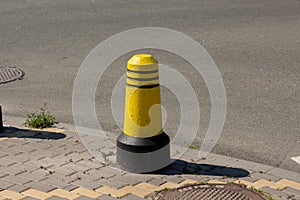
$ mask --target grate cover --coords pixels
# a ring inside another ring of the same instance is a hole
[[[0,67],[0,84],[10,82],[15,80],[20,79],[24,76],[24,72],[19,69],[18,69],[15,67]]]
[[[265,200],[262,196],[249,189],[244,186],[239,185],[235,184],[228,184],[224,185],[220,184],[198,184],[196,185],[190,185],[170,190],[166,190],[160,191],[154,194],[151,198],[157,200]]]

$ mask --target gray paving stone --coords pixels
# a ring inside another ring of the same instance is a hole
[[[94,190],[102,186],[100,183],[96,182],[92,182],[85,180],[84,180],[80,179],[82,180],[77,180],[71,183],[71,184],[80,186],[85,188],[88,189]]]
[[[105,195],[101,195],[101,196],[96,199],[99,200],[114,200],[119,199],[111,196]]]
[[[83,159],[85,160],[81,160],[75,163],[76,164],[80,164],[78,165],[89,167],[93,169],[98,169],[104,166],[98,161],[96,160],[87,160]]]
[[[44,179],[49,175],[50,175],[49,171],[38,169],[40,170],[38,170],[31,172],[26,172],[19,175],[19,176],[32,180],[36,181],[40,181]]]
[[[146,174],[139,174],[127,173],[122,176],[127,177],[133,178],[139,180],[143,182],[148,182],[154,178],[155,177],[150,176]]]
[[[296,182],[300,182],[300,173],[298,173],[282,169],[276,168],[274,168],[270,170],[265,173],[280,177],[285,177],[285,178]]]
[[[30,157],[32,161],[33,160],[37,161],[43,158],[49,157],[53,157],[57,155],[58,154],[50,150],[37,150],[39,151],[35,151],[30,153],[26,153],[25,156]]]
[[[297,190],[293,188],[288,187],[284,189],[283,192],[294,195],[298,197],[300,200],[300,190]]]
[[[19,165],[11,165],[13,166],[6,167],[2,166],[0,167],[0,171],[13,175],[16,175],[21,174],[27,171],[25,170],[27,169],[23,169],[25,168]]]
[[[9,176],[4,176],[6,177],[2,178],[2,180],[11,182],[13,183],[22,185],[31,181],[32,180],[23,177],[11,175],[7,175]]]
[[[146,200],[144,198],[131,194],[130,194],[126,196],[120,199],[124,200]]]
[[[70,176],[68,176],[58,173],[53,173],[53,174],[46,176],[48,177],[55,178],[61,180],[63,182],[68,184],[76,180],[81,179],[81,177],[77,174],[79,173],[76,173]]]
[[[109,179],[101,179],[97,181],[98,183],[104,186],[107,186],[112,188],[119,189],[127,185],[129,185],[128,183],[124,183],[116,181]]]
[[[183,178],[179,176],[168,176],[162,179],[168,181],[172,182],[177,183],[177,184],[185,180],[183,179],[185,178]]]
[[[263,187],[260,189],[264,192],[271,194],[272,198],[273,196],[277,196],[281,199],[288,199],[289,195],[286,193],[282,191],[276,190],[269,187]]]
[[[88,166],[84,166],[79,164],[77,164],[70,162],[72,163],[67,163],[61,166],[61,167],[65,167],[64,168],[79,172],[85,172],[91,170],[92,168]]]
[[[238,179],[243,180],[250,182],[254,182],[260,179],[258,178],[256,178],[251,176],[249,177],[242,177]]]
[[[102,179],[101,174],[97,173],[95,173],[94,171],[90,173],[88,172],[83,173],[81,172],[71,175],[71,177],[77,177],[78,180],[79,176],[82,180],[83,179],[90,181],[96,181],[100,179]]]
[[[9,155],[9,154],[1,152],[0,153],[0,158],[2,158]]]
[[[22,200],[41,200],[33,197],[26,197]]]
[[[203,176],[195,175],[180,175],[185,179],[189,179],[201,182],[205,182],[208,181],[208,178],[204,178]]]
[[[18,162],[11,160],[5,158],[7,157],[2,157],[4,158],[0,158],[0,166],[4,166],[7,167],[15,164]]]
[[[30,188],[30,187],[22,185],[17,184],[13,186],[8,188],[10,190],[15,192],[20,193]]]
[[[49,185],[38,181],[33,181],[28,183],[27,183],[23,186],[27,186],[32,188],[35,189],[45,192],[49,192],[57,188],[54,186]]]
[[[38,143],[38,142],[34,140],[32,141],[31,141],[23,145],[23,146],[27,146],[31,148],[37,149],[39,151],[49,149],[51,147],[50,144],[47,144],[47,140],[41,140],[42,143]]]
[[[70,191],[74,190],[80,186],[76,185],[70,184],[66,187],[62,189],[69,191]]]
[[[159,186],[167,182],[167,181],[162,179],[156,178],[155,178],[151,180],[147,183],[157,186]]]
[[[66,164],[69,163],[69,162],[67,158],[55,157],[45,157],[39,160],[39,162],[40,162],[50,166],[56,165],[57,166],[61,166]]]
[[[142,181],[126,176],[117,175],[111,178],[110,179],[114,181],[116,181],[127,184],[131,185],[135,185],[141,182]]]
[[[62,181],[62,179],[59,179],[50,177],[48,178],[47,178],[41,181],[43,183],[51,185],[61,189],[66,187],[70,184],[68,184]]]
[[[15,185],[16,184],[2,179],[0,179],[0,189],[6,189]]]
[[[73,200],[93,200],[93,199],[85,196],[81,196],[75,199]]]
[[[73,153],[67,154],[65,156],[68,160],[72,160],[72,162],[76,162],[80,161],[84,159],[84,155],[80,154],[81,153],[77,153],[71,152]]]
[[[250,177],[257,179],[263,179],[271,181],[276,182],[282,178],[277,177],[273,175],[260,173],[254,173],[250,175],[252,176]]]
[[[9,176],[7,175],[9,174],[4,171],[0,171],[0,178],[2,178],[6,176]]]
[[[89,171],[89,173],[95,173],[93,172],[100,174],[102,178],[109,178],[115,176],[122,173],[119,173],[121,172],[114,170],[109,169],[111,168],[102,167],[102,168],[94,170]]]
[[[48,168],[50,170],[56,173],[58,173],[66,176],[70,176],[76,173],[77,173],[77,171],[70,169],[67,168],[63,166],[52,166]]]
[[[15,146],[16,144],[11,142],[7,140],[2,140],[4,141],[0,141],[0,147],[7,148],[9,148]]]
[[[15,156],[17,155],[11,155],[4,157],[7,159],[15,162],[22,163],[29,161],[31,159],[28,157],[26,157],[21,154],[19,155]]]
[[[47,200],[66,200],[68,199],[57,196],[53,196],[46,199]]]
[[[25,144],[26,145],[16,145],[12,147],[14,148],[12,149],[17,150],[24,153],[26,152],[27,153],[31,153],[31,152],[39,150],[39,149],[33,147]]]

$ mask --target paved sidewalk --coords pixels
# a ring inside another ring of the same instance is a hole
[[[187,184],[202,183],[219,183],[228,184],[233,183],[244,184],[267,196],[271,195],[273,199],[300,199],[300,174],[264,165],[214,154],[210,154],[205,160],[197,158],[198,151],[190,149],[179,159],[166,169],[150,174],[132,174],[110,166],[113,153],[102,152],[103,147],[98,147],[99,154],[103,156],[103,162],[97,161],[86,149],[75,132],[60,129],[30,130],[22,128],[7,127],[5,132],[0,135],[0,199],[75,199],[79,200],[96,199],[113,199],[120,198],[126,200],[134,200],[146,198],[154,192],[166,188],[176,188]]]

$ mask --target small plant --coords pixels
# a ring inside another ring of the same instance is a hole
[[[191,144],[187,147],[190,149],[198,149],[198,147],[194,145]]]
[[[52,127],[55,123],[55,118],[50,112],[46,110],[46,102],[42,108],[40,108],[40,112],[33,113],[29,114],[27,114],[27,118],[25,122],[24,123],[25,126],[33,128],[37,128],[39,129]]]
[[[109,153],[101,152],[103,159],[104,157],[104,162],[106,163],[101,163],[106,166],[107,165],[111,164],[111,162],[109,158],[111,156],[115,155],[114,152],[110,151]]]

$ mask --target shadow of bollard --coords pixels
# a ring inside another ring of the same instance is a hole
[[[62,133],[58,133],[47,131],[39,130],[21,129],[14,127],[6,127],[4,131],[0,134],[0,138],[25,138],[38,139],[42,139],[55,140],[62,139],[66,137],[66,135]]]
[[[194,163],[181,160],[178,159],[164,169],[153,172],[151,173],[153,174],[174,175],[179,175],[190,174],[197,175],[218,176],[222,176],[238,178],[241,177],[246,177],[251,173],[246,170],[241,168],[236,168],[217,165],[205,164]]]

